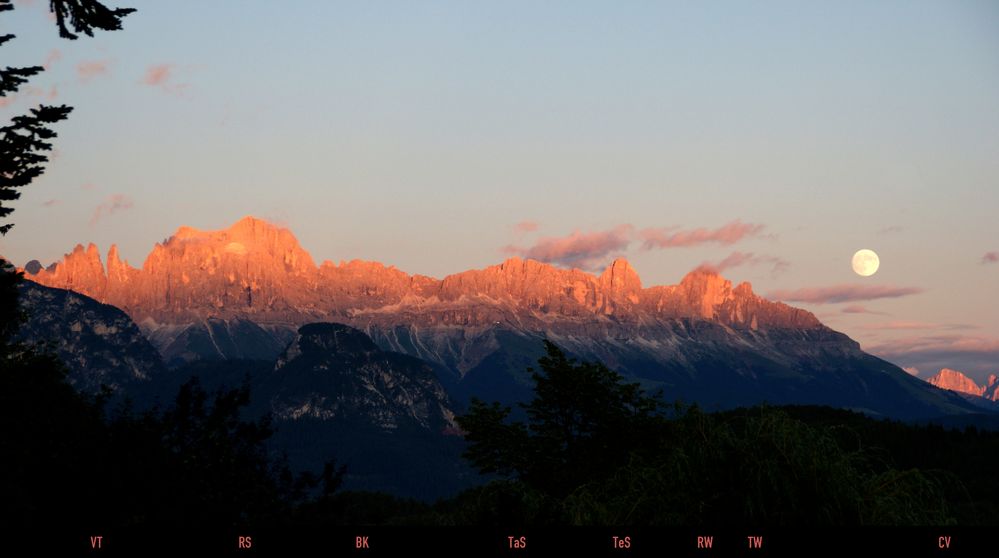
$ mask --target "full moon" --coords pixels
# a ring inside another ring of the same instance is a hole
[[[879,257],[874,251],[867,249],[861,249],[854,254],[852,260],[852,267],[855,273],[865,277],[870,276],[877,272],[879,265]]]

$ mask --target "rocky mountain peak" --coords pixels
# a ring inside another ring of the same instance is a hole
[[[64,259],[49,270],[40,270],[35,276],[42,284],[56,284],[61,287],[80,292],[99,299],[103,297],[106,287],[106,277],[105,270],[96,245],[90,243],[86,248],[81,244],[77,244],[72,252],[64,255]]]
[[[112,244],[108,252],[107,259],[107,270],[106,274],[110,282],[124,282],[128,281],[130,272],[135,271],[126,261],[121,259],[119,253],[118,248],[116,244]]]
[[[696,313],[695,315],[704,319],[712,319],[715,315],[715,307],[719,306],[732,298],[732,287],[731,282],[720,275],[716,270],[700,267],[689,273],[682,279],[679,288],[681,295]]]
[[[204,231],[183,225],[163,244],[156,247],[146,262],[154,268],[165,261],[174,261],[190,253],[196,257],[219,261],[227,260],[244,262],[248,267],[267,268],[298,273],[314,271],[316,267],[311,257],[299,244],[297,240],[289,230],[269,223],[263,220],[248,216],[241,219],[227,229],[212,231]]]
[[[984,394],[985,389],[970,378],[961,372],[953,369],[943,368],[935,375],[927,379],[927,382],[940,388],[972,395],[980,396]]]
[[[999,377],[994,374],[990,374],[987,379],[987,383],[983,390],[983,397],[993,401],[999,401]]]
[[[614,298],[625,297],[633,303],[639,303],[639,295],[642,289],[642,284],[639,275],[625,258],[616,258],[604,271],[599,278],[600,285],[605,289],[609,290]]]
[[[577,269],[564,269],[545,262],[514,257],[496,265],[452,274],[441,280],[408,274],[377,262],[354,260],[336,265],[325,260],[319,268],[289,230],[253,217],[245,217],[226,229],[209,231],[183,226],[152,250],[139,270],[122,261],[115,245],[108,251],[106,271],[95,246],[78,246],[50,271],[41,270],[34,277],[40,284],[73,290],[124,309],[139,324],[192,324],[213,317],[224,319],[252,319],[255,323],[276,325],[291,335],[299,324],[333,319],[357,325],[371,321],[407,323],[404,313],[420,308],[432,309],[426,325],[454,324],[489,327],[509,321],[521,324],[536,322],[531,328],[563,321],[574,322],[595,317],[609,317],[616,322],[634,324],[673,319],[703,319],[741,328],[813,328],[822,326],[812,314],[756,296],[747,282],[735,287],[715,270],[702,267],[686,275],[678,285],[644,287],[637,272],[625,258],[615,259],[599,276]]]

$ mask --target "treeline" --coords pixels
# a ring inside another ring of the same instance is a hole
[[[902,423],[826,407],[757,407],[712,414],[679,403],[668,407],[600,364],[571,361],[551,343],[539,371],[535,371],[536,397],[524,407],[526,422],[511,421],[511,409],[476,401],[460,422],[467,433],[468,457],[482,472],[494,475],[497,480],[417,511],[412,502],[400,502],[397,515],[383,498],[367,510],[361,497],[350,496],[353,512],[369,521],[449,525],[767,525],[795,526],[922,525],[999,525],[999,432]],[[332,499],[346,510],[347,495]],[[342,512],[338,520],[351,521]]]
[[[320,474],[294,474],[280,457],[268,452],[266,443],[272,432],[268,419],[245,420],[241,412],[250,395],[246,388],[208,392],[193,380],[183,385],[169,407],[135,413],[127,405],[109,406],[109,396],[86,397],[65,382],[65,368],[53,357],[28,347],[6,347],[0,364],[0,490],[4,495],[1,506],[9,527],[69,526],[212,525],[224,526],[287,523],[299,507],[323,501],[337,489],[345,472],[329,463]]]

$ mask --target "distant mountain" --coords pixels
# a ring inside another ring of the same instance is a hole
[[[943,368],[935,375],[927,379],[927,382],[940,388],[976,396],[982,396],[984,393],[984,387],[979,385],[961,372],[947,368]],[[993,376],[990,380],[996,378]]]
[[[961,372],[947,368],[943,368],[935,375],[927,379],[926,382],[940,388],[956,392],[961,394],[974,403],[990,408],[999,408],[996,403],[999,402],[999,378],[994,374],[990,374],[985,385],[979,385],[973,380]]]
[[[19,304],[29,317],[19,330],[17,337],[20,341],[52,348],[69,370],[68,381],[81,391],[94,393],[106,386],[117,392],[132,390],[166,371],[159,354],[126,313],[116,307],[98,302],[86,296],[71,291],[46,287],[30,281],[24,281],[20,287]]]
[[[378,346],[432,362],[440,380],[460,403],[473,395],[510,402],[526,399],[531,386],[526,368],[535,363],[547,338],[578,357],[600,361],[651,388],[661,388],[666,397],[698,401],[710,407],[728,407],[763,402],[831,405],[904,418],[957,414],[978,410],[961,398],[912,377],[894,365],[863,353],[857,343],[823,325],[812,313],[759,297],[747,282],[736,286],[713,271],[699,269],[686,275],[678,285],[644,287],[630,263],[618,258],[600,276],[515,258],[484,269],[461,272],[439,280],[368,262],[317,265],[289,231],[248,216],[224,231],[201,231],[185,227],[154,248],[140,269],[121,261],[113,245],[105,268],[95,246],[78,247],[58,263],[31,276],[38,282],[82,292],[126,310],[173,365],[196,359],[254,355],[273,358],[302,324],[319,321],[339,322],[364,330]]]

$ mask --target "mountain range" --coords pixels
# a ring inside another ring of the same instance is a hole
[[[46,286],[75,291],[127,312],[171,368],[195,361],[240,359],[277,360],[309,322],[337,322],[361,330],[381,349],[425,360],[459,408],[470,396],[510,403],[528,399],[531,387],[527,369],[541,355],[543,339],[551,340],[578,358],[598,360],[648,388],[661,390],[665,398],[695,401],[711,409],[764,402],[824,404],[885,416],[921,418],[978,411],[963,398],[913,377],[892,364],[864,353],[854,340],[825,326],[812,313],[757,296],[748,282],[736,285],[707,268],[691,271],[677,285],[645,286],[627,260],[617,259],[598,275],[516,258],[489,267],[436,278],[408,274],[379,263],[358,261],[316,264],[288,230],[248,216],[225,230],[203,231],[184,226],[153,249],[139,269],[120,259],[116,246],[111,247],[104,263],[96,246],[78,246],[60,261],[43,269],[38,263],[26,267],[29,279]]]

